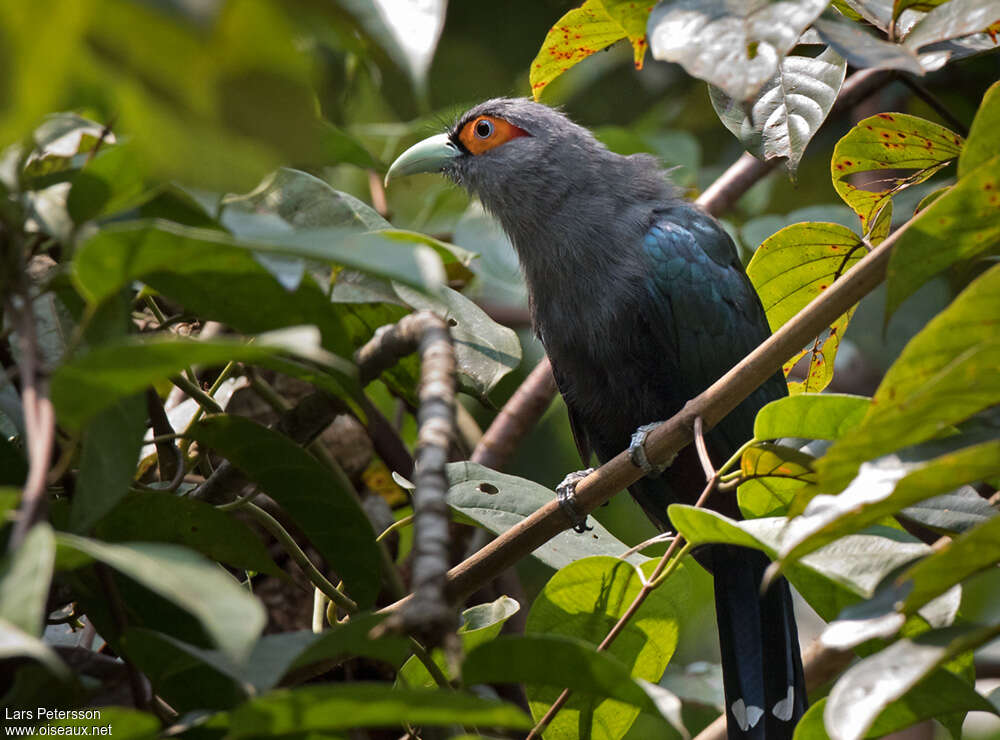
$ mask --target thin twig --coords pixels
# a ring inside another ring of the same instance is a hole
[[[694,441],[699,459],[701,463],[707,480],[710,480],[717,475],[711,460],[704,437],[704,423],[700,416],[695,418],[693,426]]]

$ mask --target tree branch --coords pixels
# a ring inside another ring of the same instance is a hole
[[[669,460],[691,441],[695,419],[701,416],[707,430],[718,423],[754,390],[782,367],[783,363],[879,284],[884,278],[892,248],[913,220],[895,232],[749,355],[700,395],[688,402],[679,413],[656,428],[647,439],[647,455],[653,464]],[[448,596],[457,602],[571,525],[554,499],[448,572]],[[641,471],[632,464],[626,450],[579,482],[576,489],[577,505],[581,512],[589,512],[641,478]],[[407,598],[385,608],[391,611],[403,607]]]

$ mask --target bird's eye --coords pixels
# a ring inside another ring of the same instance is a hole
[[[474,130],[476,136],[481,139],[488,139],[494,132],[494,124],[489,120],[484,118],[476,122]]]

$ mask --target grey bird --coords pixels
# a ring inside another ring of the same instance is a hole
[[[744,272],[731,239],[713,218],[680,198],[654,156],[621,156],[606,149],[591,133],[552,108],[523,99],[498,98],[483,102],[465,113],[451,130],[415,144],[392,164],[386,179],[422,172],[440,172],[477,197],[503,227],[517,252],[529,292],[533,328],[544,346],[569,413],[573,433],[585,464],[594,452],[604,462],[631,445],[636,463],[652,474],[641,455],[642,433],[632,445],[635,429],[672,416],[766,338],[770,332],[760,301]],[[807,702],[789,584],[780,578],[761,596],[760,587],[768,559],[756,550],[711,545],[698,559],[713,572],[729,738],[790,738]],[[682,451],[662,475],[643,477],[629,491],[656,526],[668,530],[667,506],[674,502],[693,503],[704,486],[704,475],[692,446]],[[783,376],[778,372],[705,436],[715,461],[724,462],[752,435],[755,414],[764,404],[787,394]],[[717,496],[715,508],[732,517],[739,515],[733,496]]]

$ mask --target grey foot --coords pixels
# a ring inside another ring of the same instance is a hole
[[[649,433],[664,422],[655,422],[640,426],[632,435],[628,451],[631,462],[642,471],[648,477],[657,477],[669,466],[669,462],[662,465],[654,465],[649,462],[645,450],[645,442]]]
[[[583,533],[594,528],[586,525],[586,515],[581,515],[576,503],[575,489],[577,484],[593,472],[594,468],[569,473],[556,488],[556,494],[560,507],[570,521],[574,530],[579,533]]]

